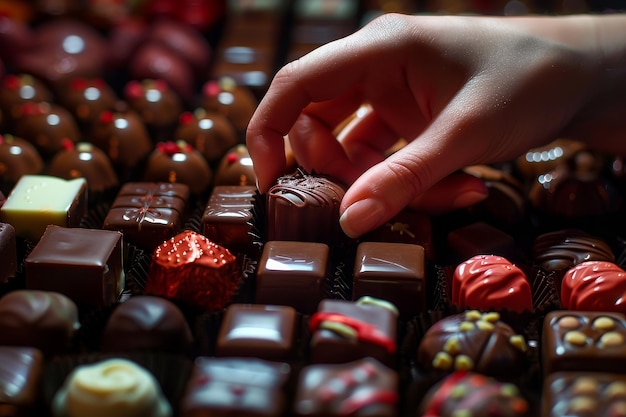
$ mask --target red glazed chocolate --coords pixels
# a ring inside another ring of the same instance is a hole
[[[469,308],[483,310],[511,310],[519,312],[532,309],[532,297],[530,285],[524,272],[505,258],[492,255],[478,255],[458,265],[455,270],[452,280],[451,302],[461,308]]]
[[[234,256],[228,250],[212,242],[204,236],[189,230],[186,230],[173,237],[156,248],[152,256],[152,260],[146,281],[145,294],[160,296],[181,302],[193,307],[204,310],[219,310],[226,306],[237,289],[242,276]]]
[[[588,261],[579,264],[568,270],[563,277],[561,288],[561,307],[570,310],[585,311],[605,311],[626,313],[626,272],[617,265],[611,262],[593,261]]]

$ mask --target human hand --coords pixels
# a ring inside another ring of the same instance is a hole
[[[513,159],[530,148],[544,144],[564,133],[576,132],[575,128],[586,125],[576,117],[583,116],[598,87],[596,81],[601,65],[588,17],[554,18],[515,18],[410,16],[390,14],[382,16],[352,35],[323,46],[280,70],[251,120],[247,133],[247,145],[253,159],[260,191],[265,192],[285,169],[284,138],[287,134],[297,161],[307,170],[334,176],[350,185],[341,205],[341,225],[348,235],[356,237],[382,224],[407,205],[460,206],[481,200],[486,191],[479,183],[450,174],[465,166]],[[369,109],[352,121],[337,137],[333,131],[366,102]],[[405,138],[407,145],[387,157],[387,150],[400,138]],[[581,129],[578,133],[584,137],[590,129]]]

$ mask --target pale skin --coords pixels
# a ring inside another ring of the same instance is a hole
[[[474,178],[453,173],[466,166],[514,159],[529,149],[562,137],[583,141],[597,149],[626,155],[626,15],[535,17],[412,16],[391,14],[382,16],[350,36],[325,45],[279,70],[247,127],[247,145],[253,161],[260,191],[265,193],[277,177],[285,173],[285,136],[299,164],[307,170],[332,176],[350,185],[341,204],[341,226],[349,236],[356,237],[382,224],[408,205],[434,213],[474,204],[486,196],[485,184]],[[338,134],[337,128],[366,103],[366,110]],[[387,151],[401,138],[407,144],[391,154]]]

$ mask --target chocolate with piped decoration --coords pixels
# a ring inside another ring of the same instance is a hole
[[[58,104],[49,102],[26,102],[21,109],[21,115],[14,122],[13,132],[15,136],[20,137],[28,141],[35,146],[44,159],[49,158],[57,152],[63,149],[63,142],[69,140],[74,143],[78,142],[80,135],[79,128],[76,121],[70,112],[64,107]]]
[[[80,305],[95,307],[109,306],[117,301],[125,286],[125,278],[122,242],[122,236],[120,232],[99,229],[69,228],[51,225],[46,230],[37,244],[25,259],[26,287],[32,289],[58,292],[64,294]]]
[[[259,416],[276,417],[284,415],[287,408],[288,400],[284,390],[291,373],[291,368],[287,363],[270,361],[254,358],[222,358],[201,356],[195,360],[192,372],[181,400],[180,417],[189,417],[201,415],[209,415],[217,417],[224,417],[235,414],[250,416]]]
[[[70,141],[64,141],[64,148],[56,153],[52,158],[46,170],[46,174],[65,179],[84,178],[87,182],[89,193],[98,193],[110,190],[119,185],[119,180],[110,160],[104,151],[88,142],[79,142],[75,144]]]
[[[3,79],[0,88],[0,108],[6,112],[6,116],[11,120],[19,117],[23,110],[22,106],[28,102],[50,102],[53,98],[52,93],[48,87],[40,80],[28,74],[8,74]]]
[[[11,346],[0,346],[0,409],[3,416],[14,417],[37,415],[41,407],[41,392],[40,388],[43,376],[43,356],[40,350],[31,347]]]
[[[211,241],[204,236],[190,230],[184,230],[161,244],[154,250],[146,281],[145,294],[154,295],[177,301],[191,307],[207,311],[215,311],[223,308],[230,302],[238,287],[242,278],[242,273],[239,268],[236,257],[227,249]]]
[[[319,364],[307,365],[301,370],[296,386],[296,391],[293,406],[294,415],[303,417],[364,416],[392,417],[397,415],[400,403],[400,398],[398,393],[399,379],[396,372],[372,358],[364,358],[359,360],[337,364]]]
[[[9,279],[15,275],[18,265],[17,255],[16,236],[14,227],[7,223],[0,223],[0,258],[2,261],[0,264],[0,284],[6,283]]]
[[[325,176],[312,175],[299,171],[294,174],[279,177],[267,193],[267,240],[300,241],[317,242],[335,246],[346,239],[339,224],[339,206],[345,193],[345,186]]]
[[[231,148],[225,153],[216,169],[215,181],[215,185],[256,185],[256,175],[254,171],[252,158],[250,156],[246,145],[240,144]]]
[[[190,189],[192,194],[199,196],[206,192],[211,184],[213,177],[213,172],[205,159],[199,151],[189,144],[183,141],[172,142],[172,141],[158,143],[156,147],[149,156],[143,176],[141,181],[180,183],[186,184]]]
[[[227,307],[221,324],[215,347],[215,355],[221,357],[253,357],[273,361],[290,361],[295,353],[297,321],[297,314],[294,308],[287,306],[266,305],[258,304],[241,304],[235,303]]]
[[[6,135],[0,135],[0,189],[4,192],[8,194],[22,176],[30,174],[39,174],[43,171],[44,164],[43,160],[35,147],[29,142],[23,139],[8,134]]]
[[[427,417],[454,417],[466,413],[473,417],[488,417],[492,416],[513,417],[523,417],[531,415],[529,402],[524,397],[517,386],[512,383],[505,383],[478,373],[463,371],[456,371],[446,377],[441,381],[430,388],[420,405],[420,415]]]
[[[238,138],[233,125],[225,116],[215,111],[208,111],[202,108],[198,108],[193,112],[185,112],[180,115],[178,125],[173,135],[176,140],[182,140],[194,146],[207,160],[211,164],[218,162],[226,153],[229,149],[238,143]]]
[[[515,380],[520,377],[527,367],[527,344],[523,335],[515,333],[511,326],[500,320],[500,315],[496,312],[482,313],[477,310],[469,310],[463,313],[455,314],[441,319],[428,329],[419,343],[416,357],[419,368],[426,371],[436,371],[448,373],[459,370],[473,371],[504,380]]]
[[[574,266],[565,273],[562,278],[560,299],[562,308],[570,310],[583,311],[611,311],[626,314],[626,271],[616,264],[611,262],[595,261],[587,261]]]
[[[608,372],[622,374],[626,374],[626,365],[623,360],[626,355],[626,322],[624,314],[607,312],[569,311],[560,310],[551,312],[544,318],[541,350],[542,368],[544,375],[560,371],[595,372]]]
[[[15,290],[0,297],[0,345],[9,346],[26,346],[39,349],[47,356],[66,353],[70,347],[76,332],[80,327],[77,306],[71,299],[62,294],[55,292],[32,290]]]
[[[210,111],[216,111],[229,119],[240,136],[244,134],[251,117],[257,106],[257,99],[247,85],[239,83],[234,79],[227,76],[216,78],[205,83],[202,89],[202,107]]]
[[[0,209],[0,217],[4,222],[9,223],[14,227],[17,236],[34,242],[38,241],[48,226],[52,224],[67,227],[78,227],[87,211],[87,181],[83,178],[77,178],[69,180],[45,175],[23,175],[9,195]]]
[[[343,363],[367,357],[371,357],[389,366],[393,366],[395,361],[398,318],[398,312],[392,304],[384,300],[368,297],[364,297],[356,301],[349,301],[330,299],[325,299],[320,302],[318,310],[310,319],[309,324],[312,335],[310,343],[311,359],[312,363]]]
[[[286,305],[295,308],[299,313],[310,314],[317,310],[319,302],[326,296],[330,270],[329,247],[325,244],[314,242],[268,241],[264,246],[257,268],[256,279],[256,303],[263,304]]]
[[[117,306],[108,318],[102,334],[102,350],[106,352],[167,352],[175,354],[187,354],[193,342],[192,332],[181,310],[172,302],[160,297],[139,295],[130,298]]]
[[[103,112],[114,108],[118,99],[112,88],[101,78],[88,78],[78,77],[71,80],[68,86],[59,96],[59,102],[68,109],[72,113],[82,129],[86,132],[90,130],[92,125]]]
[[[567,416],[576,417],[599,416],[624,416],[626,411],[626,404],[624,400],[626,396],[626,376],[609,372],[605,373],[597,372],[557,372],[548,376],[543,384],[541,407],[541,417],[556,417]]]
[[[253,202],[256,192],[256,186],[228,186],[218,185],[213,188],[201,219],[201,232],[211,240],[235,253],[254,253],[256,247],[251,235]]]
[[[386,300],[394,304],[401,314],[406,317],[421,313],[427,309],[426,300],[426,274],[424,248],[419,245],[403,243],[373,242],[361,242],[357,247],[354,264],[353,275],[353,285],[352,300],[365,296],[370,296]]]
[[[525,272],[505,258],[492,255],[477,255],[460,264],[456,267],[452,277],[451,302],[462,309],[495,310],[510,310],[519,312],[531,311],[533,307],[531,288]]]
[[[130,182],[123,185],[113,202],[103,222],[103,228],[109,230],[117,230],[123,233],[126,241],[146,249],[152,250],[182,230],[183,225],[186,218],[190,193],[188,185],[175,183]]]

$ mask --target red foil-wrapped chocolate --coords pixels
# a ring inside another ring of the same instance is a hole
[[[626,272],[615,263],[601,261],[588,261],[579,264],[568,270],[563,277],[561,288],[561,306],[567,310],[588,311],[605,311],[626,313]]]
[[[218,310],[224,308],[229,302],[237,289],[242,276],[234,255],[227,249],[211,241],[204,236],[190,230],[186,230],[176,235],[159,246],[154,251],[146,282],[145,294],[160,296],[181,302],[191,307],[206,310]]]

